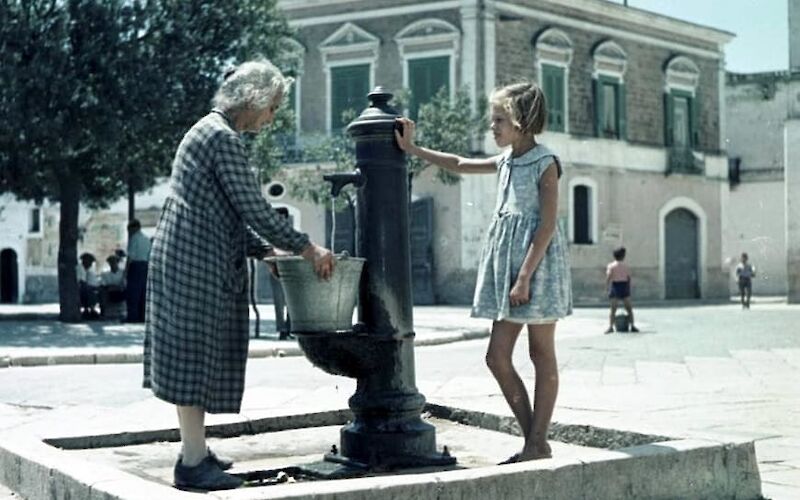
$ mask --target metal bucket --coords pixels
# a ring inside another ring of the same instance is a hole
[[[277,266],[279,277],[284,293],[291,322],[291,333],[311,333],[345,331],[352,331],[352,318],[359,292],[360,279],[365,259],[361,258],[337,255],[333,274],[328,282],[317,277],[311,263],[298,256],[278,256],[265,259]]]

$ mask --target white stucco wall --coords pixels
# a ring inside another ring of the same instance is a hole
[[[738,293],[735,281],[734,269],[742,252],[747,252],[752,264],[756,266],[757,274],[753,287],[753,294],[785,295],[787,288],[785,222],[784,209],[785,201],[783,181],[779,181],[742,183],[730,190],[726,204],[725,223],[723,229],[723,263],[727,264],[731,274],[730,289],[733,294]]]
[[[798,99],[800,92],[800,81],[786,82],[777,74],[773,77],[759,77],[758,81],[746,81],[739,83],[729,83],[726,87],[726,148],[730,157],[738,157],[742,158],[741,169],[746,170],[782,169],[784,162],[784,123],[794,107],[800,106]]]
[[[789,272],[787,262],[792,244],[786,235],[792,233],[793,221],[785,215],[793,205],[787,194],[800,198],[800,191],[795,193],[787,184],[787,158],[791,157],[792,145],[800,143],[800,131],[791,126],[791,117],[800,114],[800,79],[785,72],[767,74],[737,75],[730,77],[726,86],[727,148],[730,157],[741,157],[740,184],[732,187],[724,198],[725,219],[723,225],[723,261],[729,263],[732,273],[741,252],[747,252],[758,272],[754,287],[754,294],[786,294],[789,286]],[[736,292],[735,280],[731,278],[731,291]],[[796,244],[800,247],[800,238]]]
[[[787,224],[786,225],[786,240],[788,287],[788,300],[792,303],[800,303],[800,118],[786,121],[784,134],[786,147],[784,151],[786,166],[785,187]]]
[[[18,274],[17,293],[18,301],[24,297],[25,289],[26,268],[25,263],[27,252],[27,238],[30,207],[34,204],[18,201],[12,194],[5,194],[0,197],[0,250],[11,249],[16,253]]]

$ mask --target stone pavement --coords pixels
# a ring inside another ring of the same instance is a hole
[[[574,315],[559,324],[557,335],[561,388],[554,420],[687,438],[734,436],[755,440],[764,494],[768,498],[800,498],[800,361],[799,308],[774,301],[757,300],[749,312],[732,305],[637,308],[639,334],[602,335],[607,316],[604,309],[577,309]],[[63,430],[65,436],[80,423],[84,428],[88,422],[95,433],[147,425],[175,426],[174,410],[138,387],[141,367],[135,364],[100,364],[92,366],[53,366],[0,369],[0,431],[35,433],[43,428]],[[210,424],[271,415],[344,408],[355,387],[353,380],[328,375],[312,367],[303,357],[250,361],[242,416],[211,416]],[[486,339],[421,348],[416,351],[417,385],[428,401],[501,414],[510,413],[483,362]],[[140,348],[141,332],[135,325],[67,325],[45,321],[0,321],[0,354],[58,353],[69,349]],[[419,339],[456,339],[465,332],[486,333],[487,322],[468,318],[467,307],[416,307],[413,315]],[[515,354],[515,362],[530,383],[530,362],[522,339]],[[278,342],[267,335],[266,342],[292,347],[294,342]]]

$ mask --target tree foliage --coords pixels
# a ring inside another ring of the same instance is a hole
[[[294,143],[297,139],[293,112],[281,110],[273,124],[256,138],[251,157],[263,181],[280,180],[285,183],[291,197],[320,205],[330,206],[332,201],[337,204],[337,209],[342,207],[345,202],[342,197],[333,201],[330,193],[331,185],[322,178],[326,173],[352,171],[355,167],[354,146],[351,139],[344,133],[328,135],[306,135],[301,138],[302,144]],[[290,171],[283,169],[287,148],[295,148],[299,154],[297,160],[310,166]],[[348,110],[343,113],[343,120],[346,124],[356,118],[357,114],[356,110]],[[346,186],[344,192],[350,192],[353,188]]]
[[[79,202],[101,207],[125,194],[130,186],[135,192],[151,186],[157,176],[167,173],[177,144],[190,125],[206,112],[224,66],[259,54],[270,58],[278,53],[290,31],[275,7],[275,0],[234,0],[223,2],[207,0],[0,0],[0,192],[9,191],[24,199],[48,199],[61,203],[59,258],[59,284],[63,319],[74,320],[77,316],[77,285],[73,285],[77,246],[77,222]]]
[[[281,38],[290,34],[287,25],[274,8],[274,1],[120,0],[13,0],[3,2],[0,11],[0,115],[3,122],[0,131],[0,187],[23,198],[59,198],[59,176],[75,176],[81,180],[82,201],[101,206],[125,193],[128,181],[133,181],[137,190],[152,186],[155,176],[167,172],[173,152],[185,130],[207,110],[223,66],[255,54],[274,55],[280,47]]]
[[[486,117],[486,100],[481,100],[477,106],[477,110],[473,112],[469,93],[464,89],[458,90],[452,100],[446,89],[441,89],[431,101],[421,106],[417,129],[417,143],[422,146],[465,156],[475,155],[474,141],[482,137],[488,128]],[[337,135],[306,138],[306,158],[317,164],[316,168],[308,168],[289,173],[280,170],[280,163],[273,160],[281,154],[278,150],[256,149],[254,157],[257,166],[267,178],[280,178],[287,184],[291,197],[327,206],[331,204],[330,185],[322,179],[322,174],[341,171],[352,171],[355,166],[354,148],[351,139],[342,133]],[[431,165],[417,158],[409,156],[407,160],[410,173],[413,179]],[[412,93],[407,89],[402,89],[394,98],[393,105],[398,111],[406,108]],[[437,170],[437,179],[444,184],[457,183],[461,177],[434,166]],[[286,133],[286,129],[277,124],[274,128],[262,135]],[[350,110],[342,119],[346,123],[357,117],[356,110]],[[264,144],[275,144],[265,138],[261,138]],[[323,170],[322,163],[331,165]]]
[[[488,129],[488,122],[486,117],[487,103],[484,98],[477,102],[475,113],[473,110],[468,90],[463,88],[456,91],[454,97],[450,98],[449,91],[443,86],[431,100],[420,107],[417,128],[416,144],[427,148],[467,157],[477,153],[473,145],[476,140],[482,140],[484,134]],[[408,157],[408,167],[414,178],[431,165],[416,157]],[[460,181],[460,176],[435,166],[437,179],[444,184],[453,184]],[[402,92],[398,104],[399,109],[403,109],[410,100],[410,92]]]

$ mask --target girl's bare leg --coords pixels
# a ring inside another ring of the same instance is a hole
[[[494,321],[486,357],[486,363],[497,382],[520,427],[523,436],[529,435],[533,424],[531,406],[527,391],[519,375],[513,366],[512,357],[514,347],[522,327],[520,324],[504,321]]]
[[[528,325],[529,341],[529,352],[535,368],[535,389],[532,425],[526,439],[521,458],[527,460],[551,457],[551,450],[547,440],[548,432],[558,392],[559,381],[554,339],[555,323],[538,325]]]

